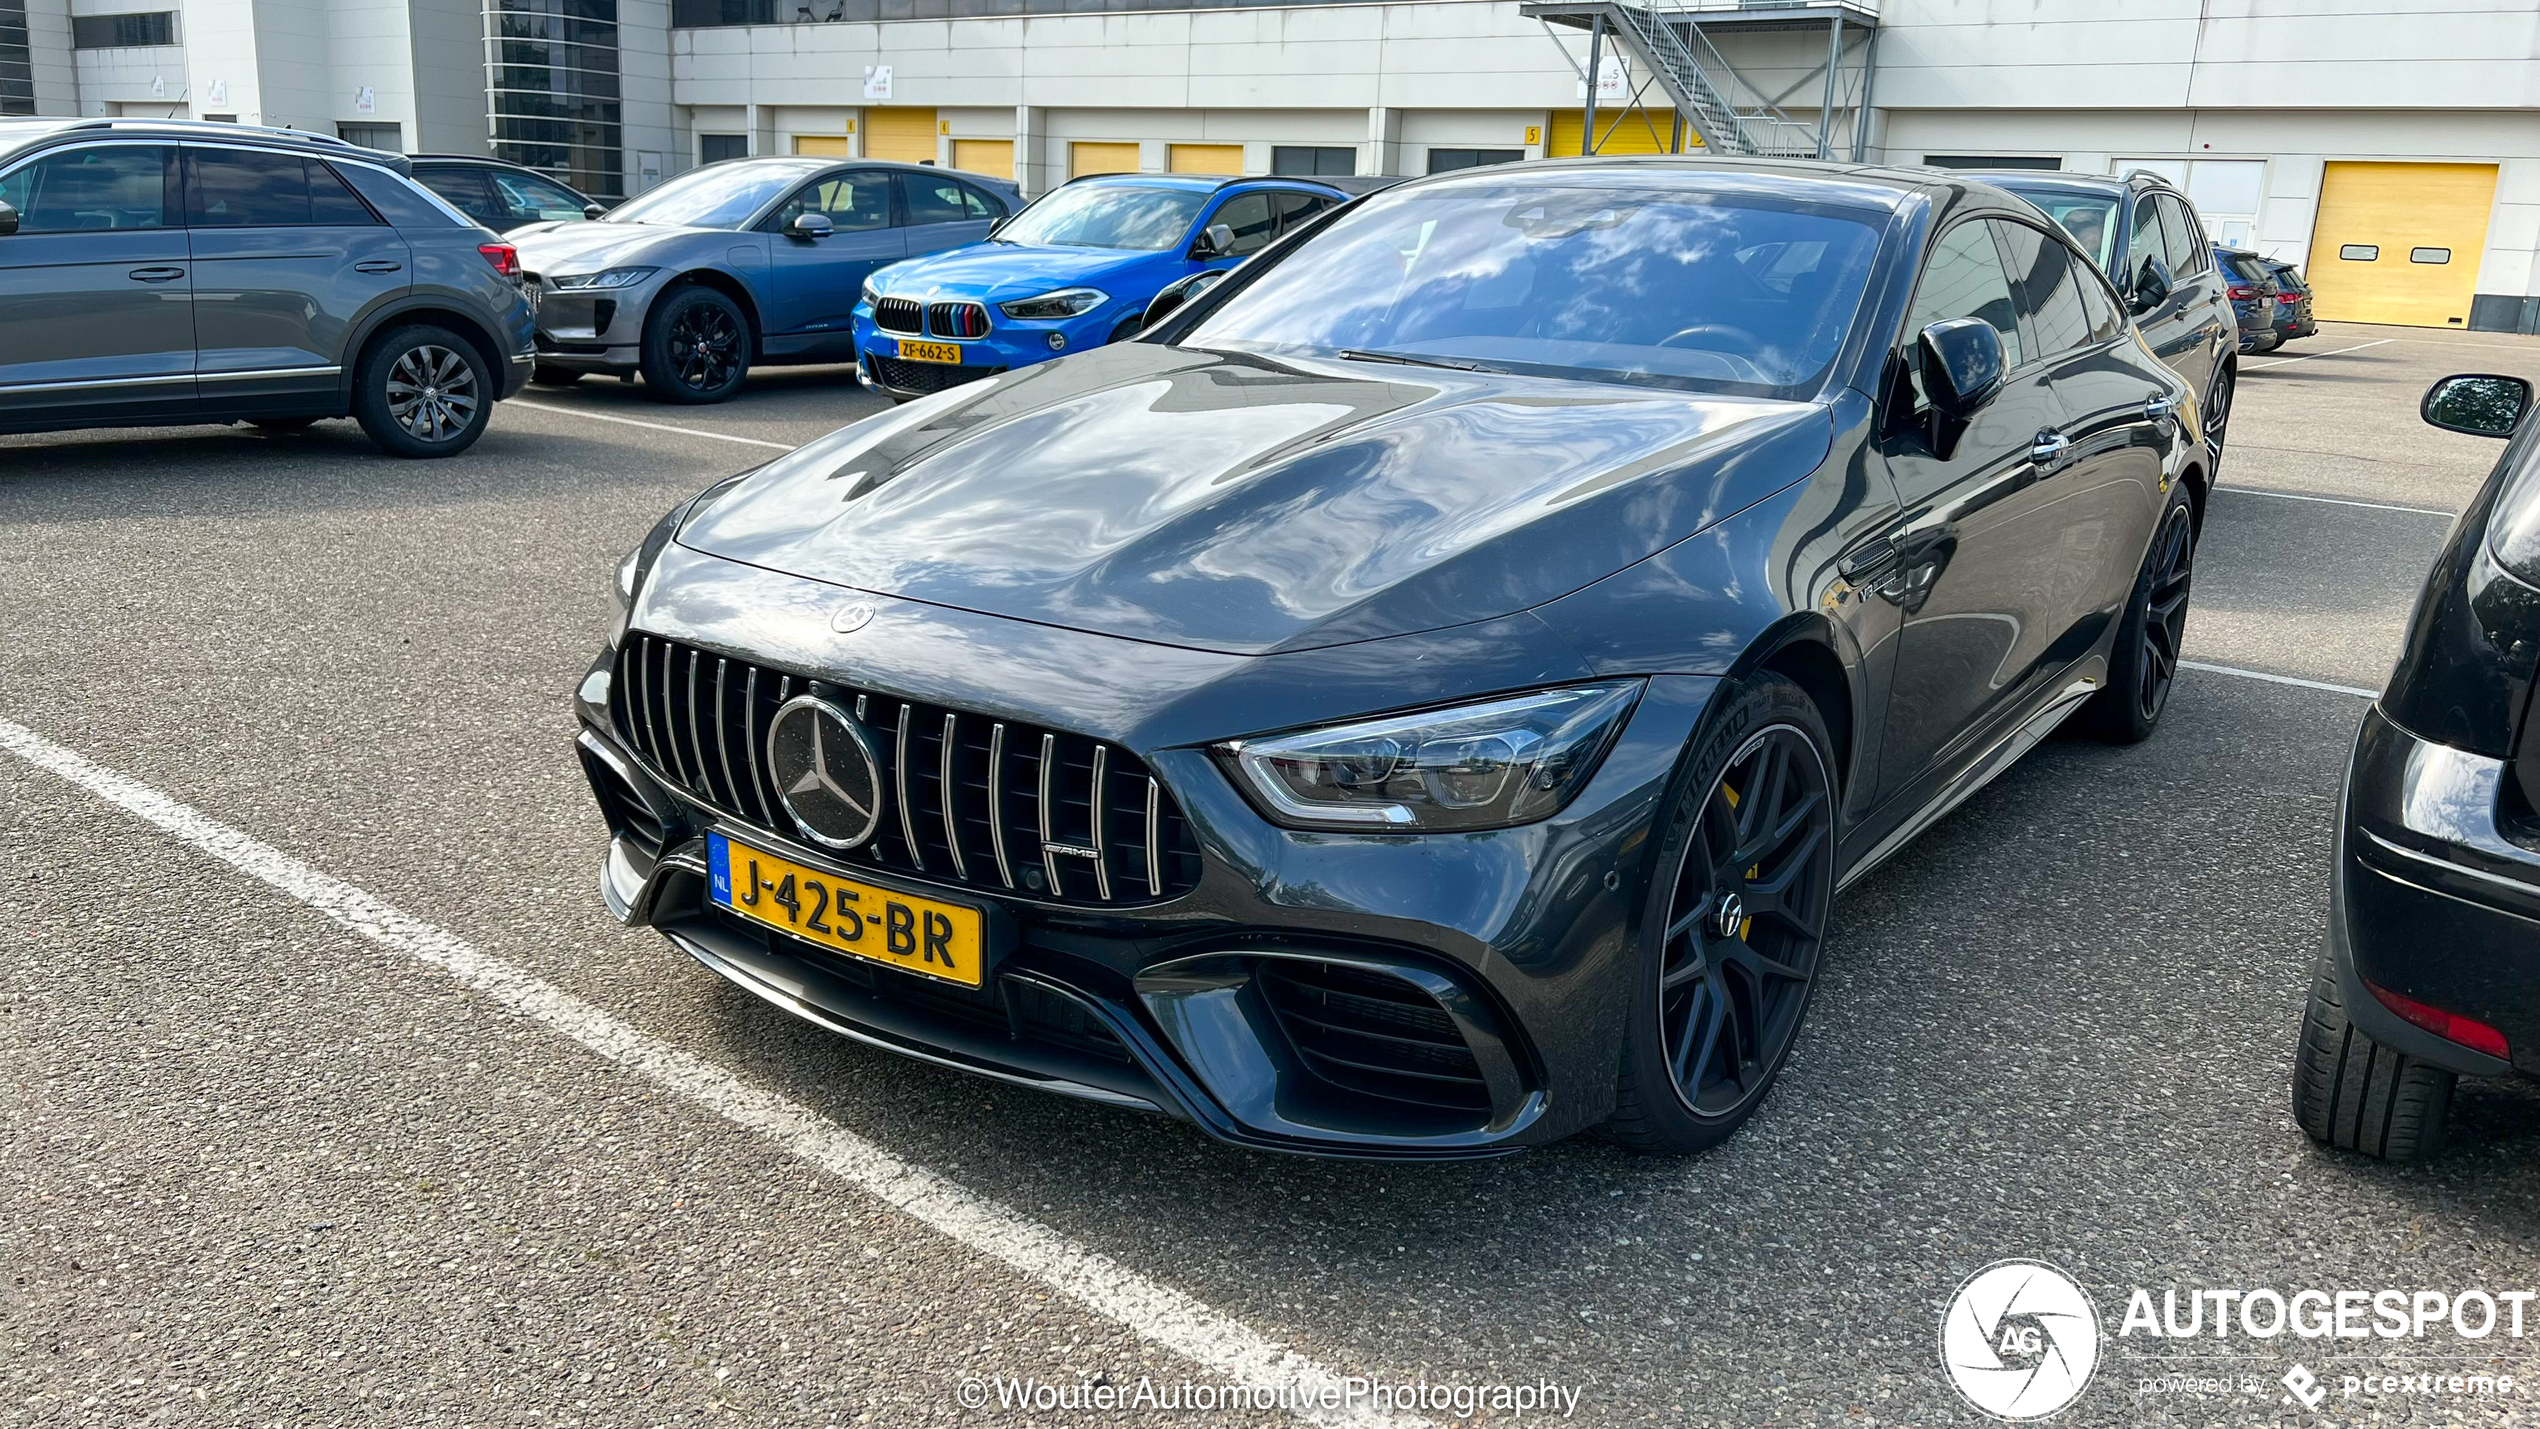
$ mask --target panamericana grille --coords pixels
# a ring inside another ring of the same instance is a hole
[[[1257,981],[1294,1048],[1316,1075],[1346,1091],[1439,1110],[1482,1113],[1491,1109],[1490,1090],[1476,1058],[1453,1019],[1425,990],[1399,978],[1347,965],[1302,960],[1264,958],[1258,964]]]
[[[919,335],[923,330],[924,306],[907,298],[884,297],[877,300],[874,307],[875,326],[887,331]]]
[[[969,366],[906,361],[869,351],[864,355],[877,379],[887,386],[899,391],[929,394],[1005,371],[1005,366]]]
[[[986,336],[989,330],[989,319],[984,306],[973,302],[939,302],[929,306],[927,312],[928,322],[933,335],[946,338],[973,339]]]
[[[875,836],[844,857],[931,881],[1018,892],[1054,902],[1094,906],[1144,903],[1184,893],[1197,884],[1200,864],[1196,841],[1175,800],[1131,753],[1092,738],[823,683],[630,630],[620,643],[611,690],[611,718],[618,734],[654,774],[714,808],[792,838],[794,828],[766,767],[765,732],[783,702],[816,691],[864,723],[879,759],[886,804]]]

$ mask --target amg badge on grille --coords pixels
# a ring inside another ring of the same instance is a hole
[[[863,727],[843,709],[817,696],[803,695],[786,702],[773,717],[767,737],[767,760],[782,802],[803,835],[823,846],[840,850],[855,848],[871,838],[881,820],[882,790],[878,761]]]

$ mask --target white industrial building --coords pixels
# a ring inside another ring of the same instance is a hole
[[[408,150],[501,152],[605,194],[633,192],[697,162],[744,153],[820,152],[923,160],[1010,176],[1035,193],[1078,173],[1118,170],[1393,174],[1579,152],[1587,136],[1592,47],[1596,146],[1605,153],[1694,148],[2100,172],[2153,167],[2184,183],[2216,235],[2303,265],[2325,317],[2530,331],[2540,323],[2540,0],[2132,0],[2120,6],[2065,0],[1659,0],[1391,0],[1387,3],[1203,3],[1197,0],[252,0],[0,0],[0,106],[79,114],[168,113],[317,128]]]

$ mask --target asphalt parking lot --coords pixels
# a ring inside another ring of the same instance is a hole
[[[1730,1146],[1688,1163],[1638,1159],[1592,1139],[1480,1165],[1392,1166],[1275,1159],[1216,1146],[1178,1124],[958,1078],[867,1051],[785,1018],[604,913],[592,885],[604,834],[570,753],[569,692],[602,639],[612,565],[663,509],[716,477],[879,408],[840,368],[776,372],[724,407],[674,409],[601,381],[505,404],[477,448],[448,462],[381,459],[347,421],[281,440],[212,427],[0,440],[0,1026],[0,1422],[565,1425],[1287,1422],[1279,1413],[965,1407],[966,1380],[1234,1383],[1331,1375],[1575,1389],[1577,1424],[1981,1423],[1938,1372],[1939,1307],[1978,1266],[2019,1255],[2068,1268],[2114,1313],[2129,1286],[2526,1286],[2540,1260],[2540,1095],[2522,1085],[2463,1084],[2450,1153],[2400,1170],[2313,1151],[2285,1105],[2302,989],[2323,933],[2334,797],[2365,692],[2381,686],[2421,574],[2498,447],[2422,426],[2416,401],[2432,377],[2466,369],[2540,375],[2540,340],[2334,325],[2245,365],[2231,444],[2200,552],[2187,673],[2158,736],[2134,750],[2055,739],[1847,896],[1809,1025],[1776,1096]],[[2540,1418],[2540,1399],[2333,1398],[2313,1414],[2281,1400],[2289,1349],[2205,1344],[2194,1358],[2117,1340],[2067,1423],[2512,1422]],[[2138,1393],[2142,1380],[2185,1370],[2258,1377],[2262,1394]],[[2486,1341],[2481,1364],[2540,1380],[2536,1338]],[[2306,1356],[2325,1378],[2385,1352],[2371,1344]]]

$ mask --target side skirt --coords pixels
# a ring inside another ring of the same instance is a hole
[[[1838,895],[2001,775],[2081,707],[2102,685],[2097,677],[2084,677],[2065,686],[2037,713],[2013,729],[1842,874],[1837,882]]]

